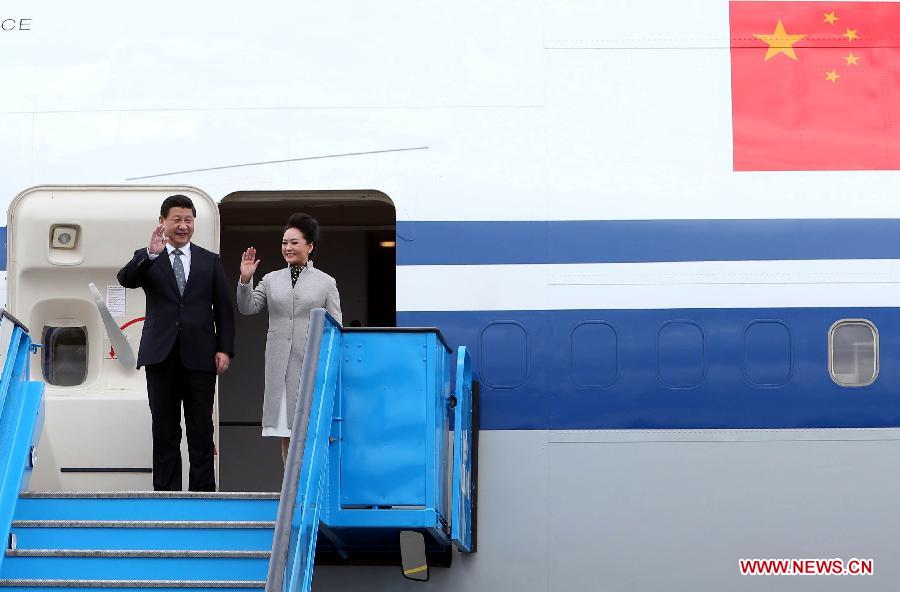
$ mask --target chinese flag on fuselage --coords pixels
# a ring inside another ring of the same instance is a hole
[[[900,2],[770,2],[732,1],[730,5],[734,162],[735,171],[799,170],[900,169]]]

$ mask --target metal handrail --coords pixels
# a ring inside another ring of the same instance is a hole
[[[28,327],[4,308],[0,308],[0,316],[8,319],[23,330],[24,332],[28,333],[29,331]]]
[[[15,329],[17,328],[21,330],[24,337],[30,348],[31,342],[27,327],[4,309],[0,308],[0,372],[2,372],[2,377],[8,380],[12,373],[12,366],[7,363],[16,361],[9,358],[10,350],[16,333]],[[0,388],[0,413],[2,413],[6,400],[8,385],[7,383],[4,388]],[[8,319],[13,325],[5,323]]]
[[[41,403],[43,392],[43,383],[29,381],[30,353],[31,340],[25,327],[9,315],[0,313],[4,319],[0,326],[0,348],[4,348],[0,355],[0,426],[0,513],[0,540],[5,542],[10,531],[13,516],[25,475],[33,466],[34,458],[35,434],[41,424]],[[4,556],[0,554],[0,564]],[[13,322],[7,324],[6,318]]]
[[[326,318],[331,318],[335,325],[340,326],[324,309],[318,308],[311,311],[310,316],[306,348],[299,387],[298,398],[292,425],[290,443],[286,460],[279,505],[277,515],[271,557],[265,587],[265,592],[283,592],[285,571],[291,543],[292,524],[306,443],[308,425],[317,376],[321,348]]]

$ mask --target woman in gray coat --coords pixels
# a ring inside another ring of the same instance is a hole
[[[298,395],[300,375],[305,353],[310,312],[314,308],[324,307],[339,324],[341,319],[340,299],[335,280],[327,274],[315,268],[310,258],[318,241],[319,227],[317,221],[309,215],[297,213],[291,216],[285,228],[282,240],[282,254],[288,266],[266,274],[254,288],[252,280],[260,260],[256,259],[256,250],[251,246],[242,255],[237,293],[237,309],[244,315],[257,314],[267,307],[269,316],[265,356],[265,387],[262,420],[263,436],[282,437],[282,455],[285,459]]]

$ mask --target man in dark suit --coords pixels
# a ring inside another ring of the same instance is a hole
[[[151,235],[148,247],[136,250],[133,257],[117,274],[118,282],[126,288],[143,288],[146,298],[146,313],[137,361],[138,368],[145,365],[153,434],[153,490],[181,491],[181,408],[183,403],[190,464],[189,491],[215,491],[213,427],[212,414],[217,375],[226,371],[234,351],[234,312],[223,268],[218,255],[191,243],[196,210],[191,200],[183,195],[173,195],[163,201],[158,225]]]

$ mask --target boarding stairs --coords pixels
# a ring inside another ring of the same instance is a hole
[[[265,590],[269,592],[310,591],[315,561],[350,565],[399,564],[402,535],[421,532],[423,557],[452,559],[451,545],[463,553],[474,552],[475,463],[477,446],[477,389],[473,394],[471,361],[462,347],[453,366],[450,348],[435,329],[362,330],[342,329],[320,308],[313,313],[293,433],[306,435],[292,438],[281,493],[193,493],[171,492],[47,493],[27,491],[42,419],[42,384],[27,379],[31,344],[26,328],[4,312],[0,326],[0,351],[6,351],[0,385],[0,535],[9,544],[0,559],[0,591],[144,589],[163,590]]]
[[[141,492],[81,494],[28,492],[20,494],[12,524],[10,542],[0,568],[0,587],[33,591],[76,587],[81,589],[120,588],[189,588],[193,590],[235,589],[250,590],[264,588],[278,504],[277,494],[212,493],[204,494]]]

